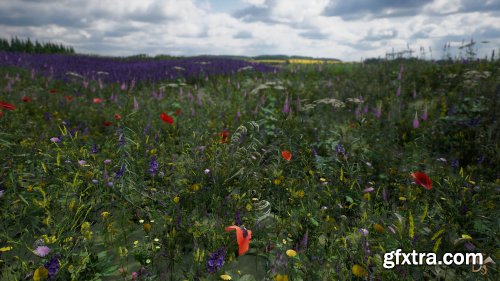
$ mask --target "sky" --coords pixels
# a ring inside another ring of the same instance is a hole
[[[387,52],[411,49],[414,56],[438,59],[443,58],[443,47],[448,41],[456,54],[460,45],[474,39],[478,53],[482,57],[500,49],[500,0],[258,0],[0,0],[0,37],[9,39],[13,36],[72,45],[78,53],[123,56],[138,54],[158,55],[163,54],[188,56],[205,54],[218,55],[249,55],[280,54],[335,58],[345,61],[359,61],[366,58],[385,57]]]

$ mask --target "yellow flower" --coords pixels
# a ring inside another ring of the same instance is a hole
[[[4,247],[0,248],[0,252],[5,252],[9,251],[13,249],[13,247],[9,246]]]
[[[276,185],[280,185],[284,178],[284,177],[280,175],[281,176],[279,176],[274,180],[274,184]]]
[[[191,186],[191,190],[194,192],[198,191],[201,187],[201,184],[197,183],[192,185]]]
[[[119,246],[118,251],[119,256],[122,257],[126,257],[128,254],[128,249],[125,247]]]
[[[277,281],[287,281],[289,280],[287,275],[283,275],[279,274],[275,276],[274,275],[274,280]]]
[[[384,233],[385,231],[384,227],[381,224],[375,223],[373,226],[376,232],[380,233]]]
[[[180,198],[178,197],[180,196],[176,196],[173,198],[173,202],[176,204],[179,203]]]
[[[225,275],[220,275],[220,278],[223,280],[232,280],[231,276],[227,274],[223,274]]]
[[[36,269],[33,276],[33,280],[35,281],[39,281],[44,280],[48,278],[48,270],[44,267],[40,267]]]
[[[105,219],[109,217],[110,213],[106,211],[105,211],[101,213],[101,216]]]
[[[287,242],[284,238],[282,241],[283,244],[286,244]]]
[[[143,228],[146,233],[146,234],[150,234],[149,233],[151,229],[151,224],[149,223],[145,223],[144,225],[143,223]]]
[[[355,276],[360,277],[364,277],[368,276],[368,273],[366,269],[365,269],[361,266],[357,264],[354,264],[352,268],[352,272]]]
[[[297,191],[295,194],[295,197],[299,198],[303,198],[305,196],[305,192],[303,190],[299,190],[301,191]]]
[[[297,253],[295,250],[291,249],[290,249],[286,251],[286,255],[290,257],[294,257],[298,254]]]
[[[246,209],[249,213],[252,209],[252,206],[249,202],[247,205],[246,203]]]
[[[82,232],[89,229],[90,227],[90,223],[88,222],[84,222],[83,224],[82,222],[81,229]]]

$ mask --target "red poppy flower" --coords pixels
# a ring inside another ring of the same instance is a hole
[[[427,190],[431,190],[432,188],[432,182],[431,180],[425,173],[421,172],[413,172],[415,173],[411,173],[411,175],[413,178],[416,184],[417,184],[423,187]]]
[[[234,226],[229,226],[225,228],[226,232],[230,231],[234,229],[236,231],[236,235],[238,246],[238,252],[239,256],[243,255],[249,250],[249,246],[252,235],[252,231],[251,230],[247,230],[246,228],[233,225]]]
[[[15,106],[11,104],[6,102],[0,101],[0,108],[2,108],[10,111],[15,109],[16,108]]]
[[[219,133],[220,139],[220,141],[218,142],[222,143],[226,143],[228,140],[229,135],[229,131],[225,130],[224,131]]]
[[[58,93],[58,90],[56,89],[51,89],[50,88],[49,93],[53,94]]]
[[[65,96],[64,98],[69,102],[71,102],[73,99],[73,97],[71,96]]]
[[[26,102],[30,102],[31,100],[31,98],[26,96],[25,95],[22,99],[22,101],[26,103]]]
[[[175,116],[177,116],[181,114],[182,113],[182,109],[178,108],[178,110],[177,108],[173,114]]]
[[[105,127],[108,127],[112,125],[112,122],[108,121],[104,121],[103,124]]]
[[[290,161],[292,156],[291,152],[286,150],[283,150],[281,153],[282,157],[287,161]]]
[[[165,122],[169,124],[173,124],[174,123],[174,119],[172,117],[167,114],[162,112],[160,115],[160,118]]]
[[[116,120],[120,120],[122,118],[120,114],[115,114],[114,117]]]
[[[93,103],[101,103],[103,100],[100,98],[93,98]]]

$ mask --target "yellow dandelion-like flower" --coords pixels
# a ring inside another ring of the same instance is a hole
[[[144,225],[143,223],[143,228],[147,235],[148,234],[149,234],[150,231],[152,226],[151,225],[150,223],[145,223]]]
[[[297,197],[302,198],[305,196],[305,192],[302,190],[301,190],[297,192],[296,195]]]
[[[291,249],[290,249],[286,251],[286,255],[289,257],[294,257],[298,254],[297,253],[295,250]]]
[[[357,264],[354,264],[352,268],[352,273],[356,276],[361,278],[364,277],[368,276],[368,271],[361,266]]]
[[[48,278],[48,271],[44,266],[37,268],[34,273],[33,278],[34,281],[38,281],[45,280]]]
[[[282,243],[286,245],[287,241],[284,239],[283,238]]]
[[[380,233],[384,233],[385,231],[384,227],[380,224],[376,223],[373,225],[373,229],[374,228],[376,232]]]
[[[194,192],[198,191],[199,189],[200,191],[201,185],[202,184],[197,183],[192,185],[191,186],[191,190]]]
[[[220,275],[220,278],[223,280],[232,280],[231,276],[227,274],[222,274],[224,275]]]
[[[246,203],[246,209],[249,213],[251,211],[253,207],[252,206],[249,202],[247,205]]]
[[[109,217],[110,213],[106,211],[105,211],[101,213],[101,216],[105,219]]]
[[[179,203],[180,199],[180,197],[179,196],[175,196],[173,199],[173,201],[175,204]]]
[[[0,252],[5,252],[9,251],[13,249],[13,247],[9,246],[4,247],[0,248]]]
[[[276,281],[287,281],[289,280],[287,275],[283,275],[280,274],[276,275],[275,274],[274,279]]]

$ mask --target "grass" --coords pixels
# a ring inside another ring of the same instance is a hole
[[[367,279],[384,280],[495,280],[498,276],[498,265],[489,265],[487,275],[471,272],[471,266],[397,266],[389,270],[383,267],[384,254],[399,248],[404,252],[451,253],[481,252],[499,261],[499,142],[498,107],[500,83],[498,62],[438,63],[405,60],[370,64],[332,65],[287,65],[278,73],[239,72],[231,76],[213,76],[197,82],[165,86],[140,82],[136,88],[122,91],[108,83],[101,90],[96,80],[85,88],[80,81],[63,83],[40,77],[31,80],[29,71],[15,68],[0,68],[3,86],[11,80],[11,89],[2,89],[0,100],[14,104],[17,108],[11,111],[3,109],[0,125],[0,187],[3,191],[0,201],[0,274],[2,280],[43,279],[48,262],[56,257],[57,271],[52,280],[219,280],[225,273],[235,280],[345,280]],[[253,232],[249,250],[244,256],[239,256],[234,232],[225,232],[225,226],[241,224]],[[425,172],[434,183],[431,191],[415,184],[410,172]],[[219,249],[226,249],[219,267],[208,263]],[[43,258],[32,253],[40,244],[49,247],[51,252]],[[159,117],[162,112],[173,118],[172,125]],[[290,162],[281,155],[284,150],[292,152]],[[298,254],[291,258],[285,252],[293,248]],[[151,96],[161,91],[164,96]]]

